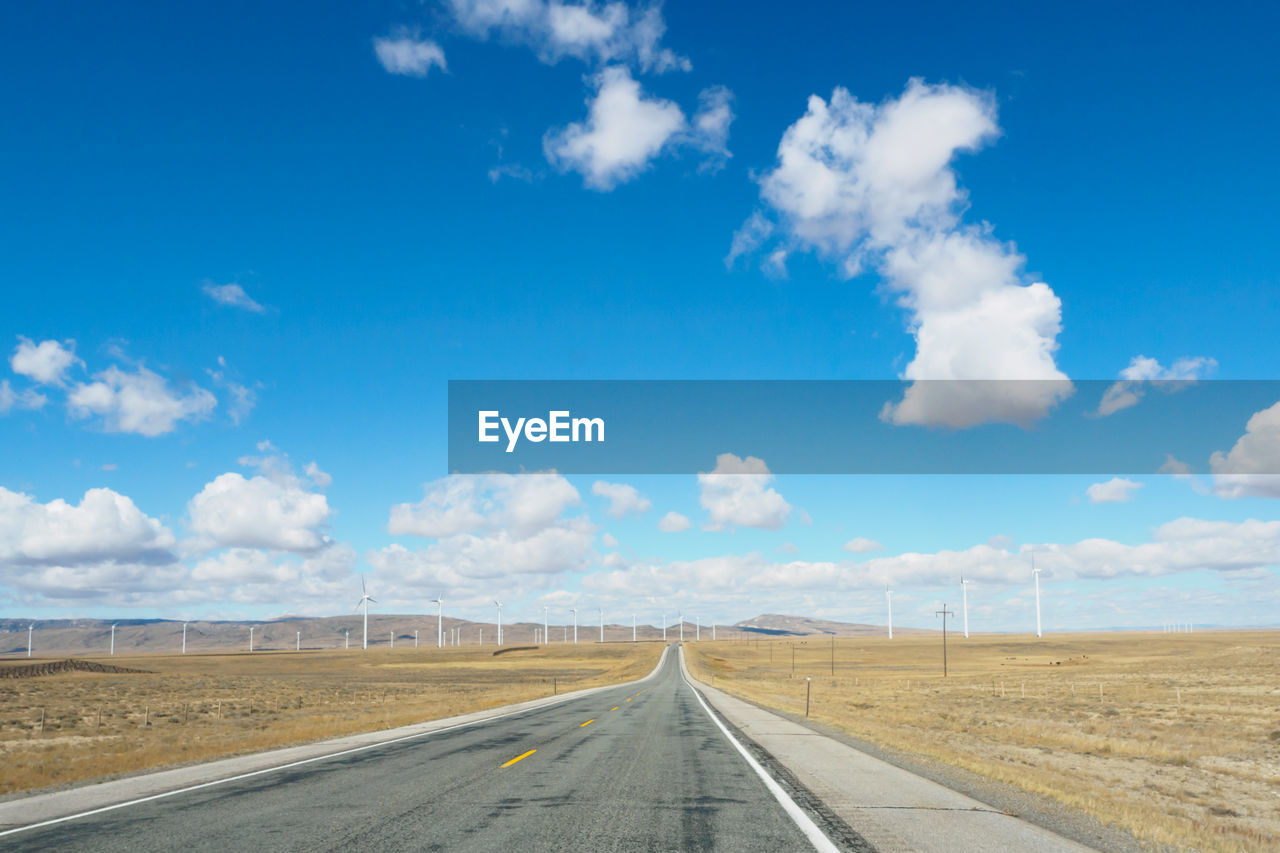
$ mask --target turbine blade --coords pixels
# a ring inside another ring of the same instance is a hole
[[[377,603],[377,600],[372,598],[373,597],[368,597],[368,601],[373,603]]]

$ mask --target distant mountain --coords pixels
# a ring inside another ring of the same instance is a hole
[[[182,651],[182,620],[140,619],[62,619],[40,620],[0,618],[0,657],[26,657],[29,624],[35,624],[32,646],[33,657],[109,655],[111,644],[111,624],[116,623],[115,655],[172,654]],[[294,650],[300,643],[302,650],[344,649],[348,630],[352,649],[362,643],[363,621],[359,613],[329,617],[282,617],[271,620],[192,621],[186,624],[188,653],[248,651],[251,627],[255,651]],[[437,623],[435,614],[381,614],[369,613],[369,646],[383,648],[390,646],[393,633],[396,647],[413,647],[415,629],[421,647],[435,646]],[[443,623],[446,644],[452,631],[459,631],[462,645],[494,645],[497,634],[496,623],[474,622],[445,616]],[[541,632],[542,622],[523,621],[503,624],[505,644],[528,644],[534,642],[535,630]],[[629,642],[632,638],[632,626],[628,624],[606,623],[604,634],[606,642]],[[550,624],[551,643],[573,642],[572,626]],[[598,642],[600,635],[599,623],[578,625],[580,643]],[[647,641],[662,640],[662,628],[638,624],[635,638]],[[739,639],[743,634],[723,625],[717,627],[718,639]],[[692,641],[698,632],[694,623],[685,623],[684,638]],[[680,637],[679,626],[671,623],[667,635],[670,640]],[[710,628],[702,626],[702,639],[710,639]]]
[[[749,635],[786,637],[795,636],[833,635],[838,637],[886,635],[886,626],[857,623],[850,623],[781,614],[764,614],[736,623],[733,627]],[[925,634],[934,632],[920,629],[895,628],[895,634]]]

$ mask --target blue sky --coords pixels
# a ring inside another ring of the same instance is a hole
[[[447,379],[656,379],[1005,378],[1022,368],[1081,379],[1274,378],[1277,270],[1276,68],[1267,39],[1277,13],[1261,4],[1225,7],[1077,5],[1055,12],[1010,3],[894,9],[819,3],[796,11],[752,4],[554,5],[455,2],[415,4],[33,4],[5,9],[0,229],[0,382],[0,594],[0,610],[16,615],[252,615],[337,611],[366,570],[388,605],[407,610],[443,591],[469,617],[496,593],[533,613],[546,605],[699,611],[724,622],[779,608],[859,620],[879,619],[884,584],[898,588],[900,621],[924,625],[965,566],[987,566],[976,625],[1026,630],[1029,548],[1045,550],[1050,628],[1154,623],[1180,618],[1228,624],[1271,622],[1280,541],[1273,484],[1216,479],[1207,459],[1189,460],[1198,478],[1144,477],[1095,504],[1086,489],[1109,478],[788,477],[754,469],[740,480],[764,509],[714,524],[715,497],[696,476],[626,478],[652,506],[614,519],[586,476],[527,494],[487,481],[461,497],[444,477]],[[879,137],[922,180],[909,194],[868,142],[832,175],[785,168],[779,150],[790,127],[793,155],[829,157],[847,133],[915,114],[934,130]],[[932,332],[972,307],[957,295],[990,286],[1026,320],[1027,340],[978,352]],[[952,240],[1010,278],[1000,283],[921,273],[927,247]],[[736,238],[757,215],[769,233],[725,264]],[[1158,528],[1183,517],[1230,526],[1175,534]],[[507,518],[526,504],[555,515],[521,528]],[[1099,554],[1091,538],[1153,551]],[[669,510],[690,520],[682,533],[657,529]],[[404,503],[415,522],[391,532],[392,508]],[[827,189],[840,199],[816,216],[807,204]],[[844,551],[853,537],[875,540],[884,550]],[[440,522],[449,510],[475,512],[470,525]],[[1254,443],[1268,454],[1269,420]]]

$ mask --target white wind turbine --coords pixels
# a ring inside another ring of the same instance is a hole
[[[30,623],[29,626],[28,637],[27,656],[29,659],[32,655],[32,641],[33,635],[34,623]]]
[[[443,626],[442,619],[443,597],[441,593],[432,603],[436,603],[438,606],[438,648],[443,648]]]
[[[969,639],[969,633],[967,607],[967,586],[970,582],[963,578],[963,575],[961,579],[962,593],[963,629],[964,638]]]
[[[578,643],[577,608],[570,608],[571,612],[573,615],[573,639],[574,645]]]
[[[112,623],[111,628],[110,653],[111,656],[114,656],[114,645],[115,633],[117,625]]]
[[[497,609],[497,645],[502,646],[502,603],[495,599],[494,603]]]
[[[1040,571],[1035,565],[1035,555],[1032,551],[1032,566],[1033,576],[1035,583],[1035,600],[1036,622],[1036,634],[1037,638],[1042,638],[1042,633],[1040,595],[1040,589],[1038,579]]]
[[[888,637],[891,641],[893,638],[892,615],[892,598],[893,592],[886,587],[886,597],[888,617]]]
[[[362,589],[362,597],[355,607],[356,610],[360,610],[363,606],[363,649],[367,651],[368,643],[368,605],[370,602],[377,603],[367,592],[366,582],[363,573],[361,577]]]

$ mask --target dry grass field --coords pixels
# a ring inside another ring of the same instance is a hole
[[[800,717],[805,713],[806,676],[812,679],[811,718],[868,741],[982,774],[1058,800],[1125,829],[1154,848],[1223,851],[1280,850],[1280,632],[1123,633],[1035,637],[950,635],[948,643],[949,678],[942,677],[942,644],[939,636],[835,640],[835,676],[831,676],[832,642],[826,638],[690,644],[688,660],[696,676],[730,693]]]
[[[493,656],[494,647],[317,652],[273,652],[98,658],[96,662],[149,671],[148,675],[70,672],[31,678],[0,678],[0,795],[232,755],[352,733],[409,724],[572,690],[640,678],[652,669],[661,650],[661,643],[556,645]],[[0,663],[0,669],[29,664],[21,659]]]

